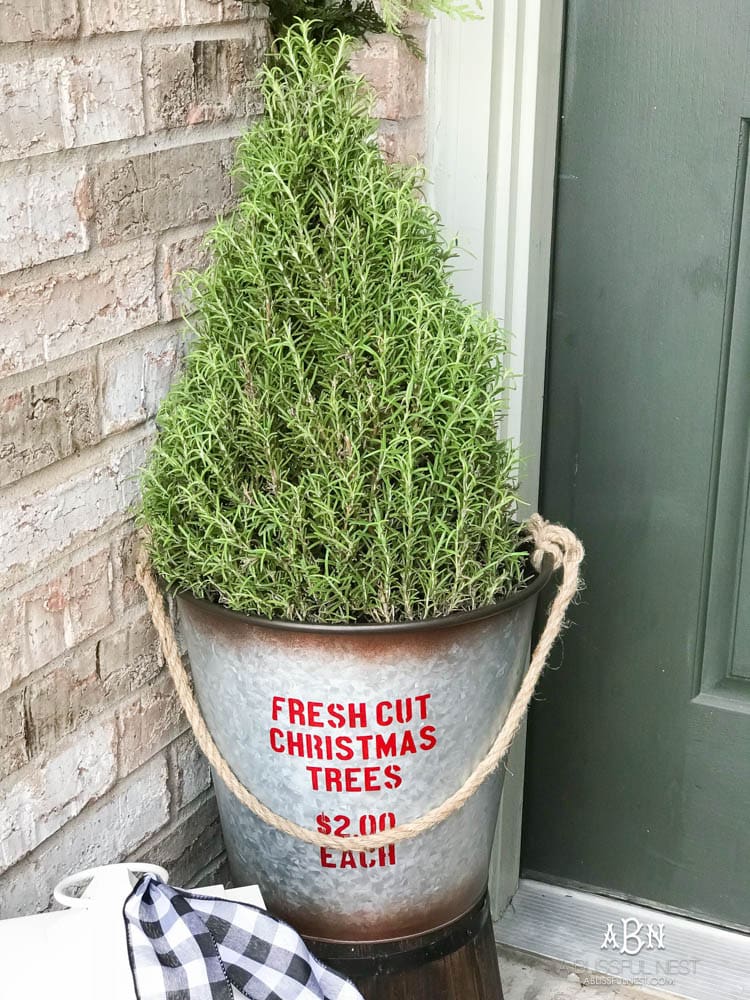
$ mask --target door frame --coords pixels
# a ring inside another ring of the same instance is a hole
[[[487,0],[485,20],[460,23],[441,17],[431,24],[428,34],[427,199],[440,211],[447,235],[456,235],[465,251],[459,255],[455,285],[461,294],[493,311],[513,334],[511,365],[523,378],[511,400],[506,426],[519,444],[524,460],[520,494],[533,511],[538,501],[556,179],[565,0]],[[679,995],[707,1000],[717,995],[744,997],[747,980],[747,936],[735,931],[571,886],[557,886],[519,878],[525,731],[520,732],[510,753],[490,878],[498,941],[564,964],[560,972],[595,970],[603,948],[601,933],[608,923],[656,921],[664,926],[669,943],[667,957],[687,964]],[[698,957],[704,974],[697,977],[692,966]],[[663,973],[657,961],[653,973]]]
[[[461,295],[493,312],[512,334],[510,367],[522,377],[511,397],[505,428],[518,444],[523,461],[520,493],[530,512],[537,510],[539,485],[560,94],[564,25],[564,0],[487,0],[482,20],[462,21],[439,17],[429,25],[427,47],[427,141],[428,199],[440,212],[448,237],[456,236],[461,247],[454,282]],[[490,878],[494,914],[500,916],[516,890],[519,880],[525,729],[518,736],[509,755]]]

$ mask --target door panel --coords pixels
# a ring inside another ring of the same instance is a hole
[[[702,666],[701,692],[732,690],[737,700],[750,710],[750,684],[739,686],[732,681],[750,679],[750,534],[747,530],[750,474],[750,163],[748,155],[750,124],[746,118],[741,121],[734,215],[734,230],[731,237],[725,317],[725,369],[721,373],[718,393],[716,453],[718,461],[715,477],[717,492],[707,596],[707,616]]]
[[[746,531],[745,536],[742,560],[742,572],[739,592],[736,627],[734,631],[734,644],[732,652],[731,669],[731,677],[741,679],[746,681],[750,680],[750,534]]]
[[[582,884],[738,926],[750,926],[750,541],[748,514],[750,398],[750,190],[747,153],[750,112],[750,4],[725,0],[571,0],[568,9],[541,510],[577,530],[587,547],[586,588],[562,647],[561,669],[548,672],[530,721],[523,864],[526,871],[549,879]]]

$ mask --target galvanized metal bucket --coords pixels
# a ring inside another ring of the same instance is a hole
[[[334,626],[276,622],[240,615],[186,594],[178,597],[198,703],[218,748],[238,778],[275,812],[319,832],[353,836],[372,833],[418,817],[440,803],[470,775],[498,734],[527,666],[535,599],[552,572],[548,556],[541,573],[522,591],[497,605],[445,618],[405,624]],[[370,851],[339,851],[311,846],[271,828],[244,807],[215,775],[216,790],[231,870],[236,884],[259,883],[269,909],[312,938],[342,941],[375,941],[421,933],[459,918],[478,902],[485,890],[503,777],[502,767],[459,810],[438,826],[411,840]]]

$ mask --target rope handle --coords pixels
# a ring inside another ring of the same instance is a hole
[[[537,513],[524,522],[525,535],[535,544],[531,563],[539,571],[545,552],[552,555],[555,569],[563,570],[557,592],[548,610],[547,620],[530,660],[529,666],[505,721],[489,750],[460,788],[441,803],[417,818],[383,832],[347,837],[319,833],[281,816],[260,801],[235,775],[211,736],[196,699],[178,647],[174,628],[146,554],[141,548],[135,575],[145,592],[154,626],[159,637],[163,654],[183,709],[199,745],[215,772],[236,798],[268,826],[311,845],[340,850],[370,850],[409,840],[432,829],[462,807],[497,768],[506,755],[522,723],[552,647],[563,627],[566,612],[580,585],[579,569],[584,556],[583,545],[570,529],[546,521]]]

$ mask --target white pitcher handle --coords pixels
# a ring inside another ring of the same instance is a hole
[[[155,874],[164,882],[168,882],[168,872],[162,867],[158,865],[145,863],[123,863],[123,864],[100,866],[80,871],[72,874],[61,880],[54,888],[53,895],[56,902],[67,909],[85,909],[91,901],[80,895],[70,895],[69,890],[83,886],[89,883],[98,875],[109,870],[118,869],[135,874]]]

